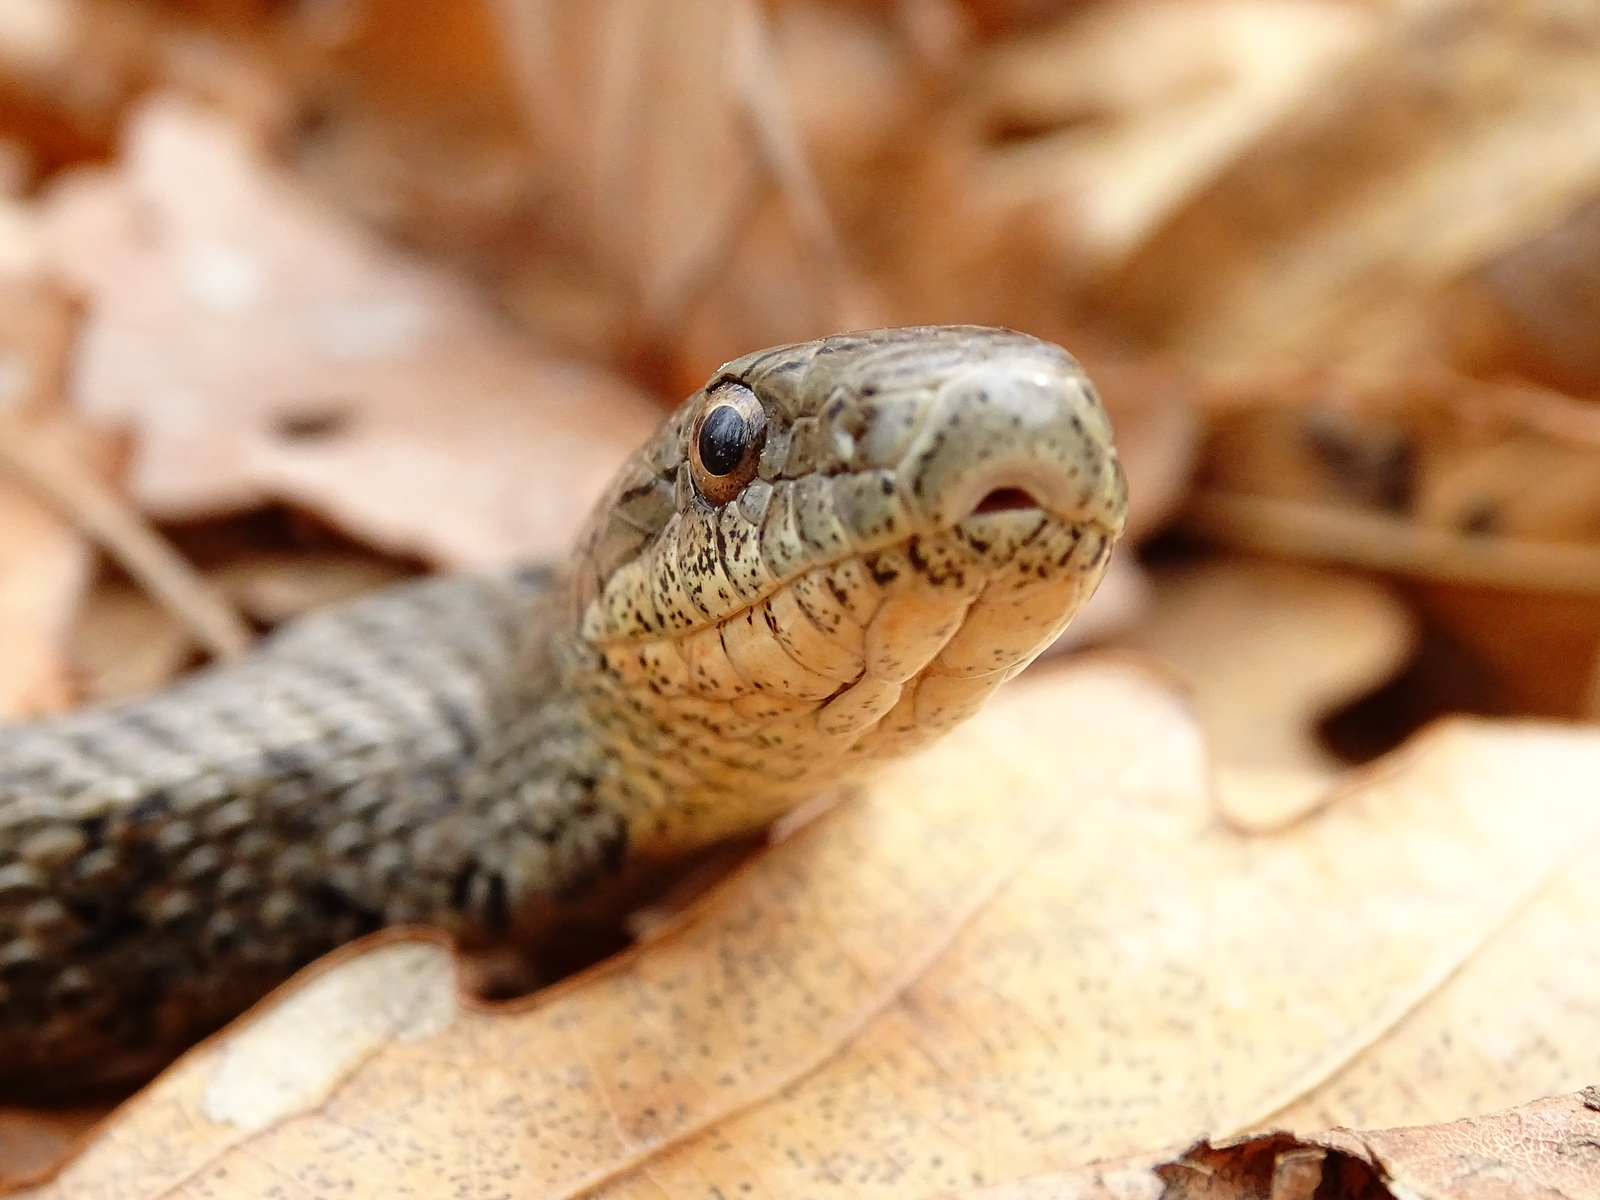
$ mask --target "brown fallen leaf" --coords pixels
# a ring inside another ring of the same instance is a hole
[[[1279,115],[1161,222],[1097,289],[1096,299],[1117,321],[1185,359],[1247,370],[1266,364],[1339,362],[1380,376],[1433,359],[1448,341],[1449,296],[1504,254],[1560,225],[1600,190],[1600,12],[1561,0],[1439,0],[1431,3],[1377,5],[1372,31],[1315,93]]]
[[[208,577],[255,621],[272,627],[314,610],[391,585],[405,578],[409,573],[393,562],[355,552],[329,551],[292,553],[253,553],[208,572]]]
[[[1452,362],[1479,377],[1494,378],[1508,375],[1540,381],[1559,390],[1592,397],[1600,393],[1600,352],[1591,333],[1599,316],[1596,299],[1600,291],[1600,197],[1591,197],[1544,231],[1482,264],[1448,296],[1441,320]]]
[[[1115,640],[1117,645],[1156,657],[1187,683],[1216,767],[1217,804],[1223,817],[1244,831],[1269,832],[1287,825],[1324,800],[1343,767],[1317,739],[1318,721],[1378,686],[1400,669],[1417,644],[1412,620],[1397,596],[1380,583],[1356,576],[1261,559],[1218,557],[1155,571],[1147,619]]]
[[[121,581],[102,581],[92,588],[81,606],[71,638],[72,666],[84,701],[90,703],[124,699],[155,690],[176,678],[196,657],[195,647],[184,629],[144,591]]]
[[[1362,577],[1279,562],[1234,556],[1214,558],[1156,570],[1156,596],[1149,620],[1118,644],[1159,658],[1187,682],[1212,756],[1221,762],[1237,765],[1334,770],[1338,764],[1317,741],[1314,729],[1317,719],[1381,683],[1405,661],[1415,637],[1409,616],[1391,590]]]
[[[1524,385],[1486,383],[1439,370],[1416,370],[1374,382],[1340,372],[1312,370],[1218,382],[1197,390],[1207,417],[1204,457],[1199,473],[1203,488],[1231,495],[1251,495],[1406,518],[1425,528],[1468,538],[1579,545],[1600,540],[1600,416],[1591,403]],[[1537,586],[1538,578],[1504,580],[1508,585]]]
[[[119,438],[73,413],[68,402],[69,367],[80,324],[79,306],[43,267],[43,245],[34,211],[11,205],[7,221],[0,221],[0,472],[21,506],[12,513],[24,560],[45,545],[51,527],[71,528],[75,540],[94,541],[136,578],[179,619],[214,656],[226,658],[242,654],[252,636],[241,620],[133,510],[110,480],[121,471],[123,456]],[[90,563],[87,547],[78,551],[75,578],[60,595],[43,596],[45,618],[56,632],[17,647],[12,657],[18,671],[60,671],[48,665],[61,629],[71,624]],[[12,573],[10,604],[27,606],[40,579],[25,571]],[[51,514],[42,525],[28,514],[33,509]]]
[[[660,338],[679,332],[687,309],[715,286],[775,164],[758,129],[755,89],[770,89],[773,80],[762,69],[765,17],[745,0],[693,0],[691,4],[617,3],[607,0],[577,8],[541,0],[499,0],[492,4],[526,123],[543,153],[558,162],[562,199],[601,270],[631,291],[633,335]],[[803,305],[809,286],[803,281],[790,299]]]
[[[1440,1125],[1364,1131],[1336,1129],[1303,1136],[1277,1131],[1217,1143],[1201,1142],[1179,1153],[1152,1153],[950,1194],[937,1200],[1212,1200],[1298,1200],[1314,1196],[1321,1200],[1460,1200],[1488,1195],[1513,1200],[1585,1200],[1600,1194],[1600,1128],[1590,1090],[1533,1101],[1519,1108]]]
[[[15,719],[39,716],[69,708],[75,697],[64,653],[70,614],[87,583],[93,559],[92,548],[74,529],[13,481],[0,479],[0,526],[5,536],[0,545],[0,674],[0,719]]]
[[[1537,1100],[1518,1108],[1439,1125],[1362,1131],[1335,1129],[1303,1137],[1273,1132],[1220,1145],[1200,1144],[1155,1169],[1170,1200],[1244,1200],[1270,1195],[1276,1200],[1315,1195],[1323,1200],[1468,1200],[1479,1197],[1520,1200],[1589,1200],[1600,1195],[1600,1115],[1582,1092]]]
[[[1302,557],[1382,569],[1410,578],[1406,591],[1424,621],[1446,633],[1504,697],[1497,710],[1557,717],[1590,716],[1600,636],[1600,421],[1591,403],[1522,385],[1489,384],[1438,371],[1416,372],[1375,385],[1321,370],[1246,385],[1220,385],[1205,392],[1209,426],[1198,491],[1190,498],[1183,521],[1210,539]]]
[[[0,111],[7,129],[26,139],[29,169],[53,170],[86,157],[103,157],[110,147],[120,106],[145,82],[154,60],[159,60],[158,40],[170,27],[151,6],[92,0],[19,0],[0,11]]]
[[[1069,627],[1044,653],[1045,661],[1068,651],[1113,640],[1120,634],[1137,627],[1147,614],[1151,603],[1151,588],[1147,575],[1131,551],[1119,547],[1114,553],[1096,591]]]
[[[0,459],[7,471],[75,527],[102,547],[181,623],[211,655],[220,659],[236,658],[246,653],[252,640],[251,630],[231,607],[105,479],[80,444],[51,435],[55,430],[0,416]],[[111,445],[103,430],[99,431],[104,447]]]
[[[1130,505],[1125,537],[1134,544],[1148,539],[1168,523],[1191,488],[1206,431],[1197,408],[1199,380],[1159,359],[1133,360],[1098,354],[1092,349],[1079,355],[1112,417],[1120,458],[1129,481]]]
[[[929,1200],[1160,1200],[1166,1185],[1155,1170],[1172,1158],[1171,1152],[1142,1154],[1123,1159],[1104,1161],[1064,1171],[1043,1173],[1000,1184],[946,1193]]]
[[[1327,76],[1370,37],[1377,22],[1376,6],[1330,3],[1325,0],[1134,0],[1125,3],[1072,5],[1047,29],[997,44],[983,57],[975,102],[994,144],[971,179],[984,207],[1033,207],[1045,212],[1054,243],[1080,284],[1118,268],[1172,214],[1214,182],[1244,150],[1328,81]]]
[[[284,132],[298,162],[326,193],[409,243],[441,252],[496,285],[504,305],[537,333],[599,361],[623,362],[653,383],[695,386],[713,366],[752,348],[880,322],[849,315],[842,304],[846,273],[834,231],[781,93],[767,6],[744,0],[600,0],[577,6],[540,0],[475,0],[453,5],[391,0],[380,19],[352,21],[300,12],[280,20],[276,59],[290,58],[289,92],[313,121],[290,123]]]
[[[1600,594],[1578,595],[1546,594],[1415,581],[1405,591],[1422,619],[1447,634],[1460,653],[1481,669],[1492,689],[1493,711],[1556,719],[1600,719]]]
[[[1392,1195],[1444,1200],[1482,1196],[1546,1200],[1553,1195],[1568,1200],[1591,1200],[1600,1195],[1600,1119],[1590,1089],[1536,1101],[1517,1109],[1429,1128],[1399,1128],[1365,1132],[1334,1130],[1313,1139],[1333,1150],[1342,1150],[1373,1165]]]
[[[0,720],[34,717],[65,709],[76,699],[66,649],[74,612],[90,579],[95,556],[88,540],[15,471],[5,468],[38,461],[85,463],[90,471],[109,471],[115,458],[111,443],[65,413],[60,383],[76,314],[70,301],[37,272],[37,239],[25,210],[8,204],[0,215],[0,437],[7,441],[0,449]]]
[[[85,701],[96,702],[126,698],[156,690],[193,665],[199,653],[191,635],[143,591],[115,578],[98,581],[82,604],[71,640],[71,665]],[[349,551],[305,551],[300,553],[255,551],[203,572],[207,581],[259,627],[270,628],[315,609],[360,595],[404,578],[409,573],[390,561]]]
[[[93,549],[77,531],[17,483],[0,475],[0,608],[0,718],[15,719],[40,716],[69,707],[75,698],[64,653],[71,614],[88,581],[93,560]]]
[[[620,459],[654,426],[660,411],[637,391],[597,370],[542,357],[502,328],[465,287],[397,255],[275,174],[241,133],[184,101],[152,101],[134,119],[120,170],[73,176],[47,202],[47,235],[55,263],[88,295],[88,321],[76,368],[75,403],[91,417],[130,424],[139,441],[131,486],[140,505],[162,519],[217,514],[277,498],[305,506],[378,547],[452,567],[560,555]]]
[[[1600,966],[1600,954],[1558,895],[1590,892],[1600,830],[1593,794],[1600,734],[1465,721],[1442,725],[1349,786],[1339,802],[1274,838],[1238,836],[1211,818],[1202,743],[1181,702],[1151,678],[1116,663],[1085,663],[1019,687],[937,749],[902,765],[755,861],[650,943],[517,1006],[484,1010],[458,998],[448,953],[431,941],[392,935],[362,944],[314,968],[183,1061],[117,1114],[42,1196],[311,1193],[560,1196],[703,1192],[908,1198],[1009,1180],[1272,1122],[1298,1106],[1338,1115],[1347,1079],[1412,1066],[1395,1042],[1423,1024],[1458,1018],[1432,1072],[1384,1093],[1394,1102],[1485,1111],[1568,1087],[1600,1072],[1600,1034],[1593,1005],[1554,1006],[1530,955],[1572,978]],[[1522,1053],[1500,1031],[1544,1038],[1549,1054]],[[1493,957],[1492,987],[1467,995],[1465,981]],[[1566,933],[1563,945],[1526,936],[1529,921]],[[1492,1020],[1459,1024],[1474,1002],[1490,1005]]]
[[[0,1193],[19,1186],[45,1173],[69,1151],[72,1144],[107,1113],[109,1106],[98,1105],[41,1111],[0,1106]]]

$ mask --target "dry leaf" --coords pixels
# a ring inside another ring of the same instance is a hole
[[[1146,573],[1132,552],[1120,547],[1115,550],[1097,589],[1071,624],[1044,653],[1045,661],[1064,652],[1109,641],[1137,626],[1147,616],[1151,603],[1151,587]]]
[[[82,608],[72,638],[72,662],[86,702],[116,700],[147,693],[167,684],[194,662],[200,652],[186,630],[144,592],[117,580],[103,580],[92,590]],[[258,551],[238,558],[206,572],[207,581],[259,626],[270,628],[321,607],[351,598],[401,580],[409,573],[390,562],[370,555],[336,551],[292,553]]]
[[[1140,361],[1089,354],[1081,358],[1112,418],[1120,458],[1129,481],[1130,507],[1125,537],[1134,542],[1144,541],[1166,524],[1189,490],[1198,462],[1202,428],[1196,408],[1197,380],[1161,361]]]
[[[1414,606],[1427,621],[1447,634],[1463,654],[1486,675],[1500,712],[1560,719],[1600,719],[1600,595],[1549,595],[1418,582],[1406,590]],[[1515,629],[1515,637],[1507,638],[1507,629]]]
[[[19,477],[0,465],[0,719],[36,717],[67,708],[75,698],[66,651],[73,615],[89,581],[95,557],[88,540]],[[11,441],[5,456],[45,461],[57,456],[87,463],[93,471],[109,472],[114,458],[109,440],[85,428],[62,409],[61,377],[76,317],[70,301],[32,270],[33,237],[25,211],[11,207],[3,214],[10,227],[0,234],[0,434]]]
[[[1600,1195],[1600,1120],[1590,1087],[1583,1092],[1551,1097],[1516,1109],[1429,1128],[1400,1128],[1361,1133],[1337,1129],[1315,1139],[1330,1148],[1344,1150],[1374,1165],[1391,1194],[1427,1200],[1453,1200],[1474,1195],[1545,1200],[1553,1195],[1568,1200],[1591,1200]]]
[[[0,475],[0,720],[40,716],[69,707],[75,697],[65,653],[72,612],[89,581],[94,550],[74,528],[17,482]]]
[[[1201,482],[1209,489],[1404,516],[1422,526],[1469,536],[1570,543],[1600,542],[1600,415],[1590,403],[1526,386],[1491,384],[1437,371],[1416,371],[1375,385],[1339,373],[1304,371],[1285,377],[1258,377],[1246,385],[1212,385],[1203,394],[1209,417]]]
[[[1412,620],[1395,594],[1379,583],[1350,575],[1258,559],[1212,558],[1195,564],[1156,569],[1147,620],[1118,638],[1116,644],[1157,657],[1187,683],[1216,766],[1217,805],[1223,816],[1242,831],[1269,832],[1288,825],[1324,799],[1342,767],[1318,740],[1317,724],[1339,707],[1378,687],[1398,670],[1417,646]]]
[[[1536,380],[1563,391],[1592,396],[1600,393],[1600,350],[1591,334],[1600,316],[1596,308],[1600,286],[1600,200],[1591,199],[1539,234],[1482,265],[1448,298],[1440,322],[1448,337],[1452,361],[1476,376],[1493,378],[1508,375]]]
[[[190,638],[170,613],[135,586],[119,581],[103,581],[91,590],[82,605],[71,638],[72,664],[85,703],[118,700],[149,692],[172,681],[198,654]]]
[[[1575,713],[1600,692],[1600,627],[1587,600],[1461,586],[1594,589],[1600,511],[1586,407],[1499,378],[1592,392],[1600,20],[1572,0],[895,1],[613,0],[571,9],[542,0],[397,1],[357,21],[350,5],[0,0],[0,126],[1,190],[108,147],[113,116],[140,81],[159,77],[269,130],[338,205],[478,272],[525,322],[686,390],[720,357],[874,313],[1008,322],[1061,339],[1241,369],[1211,388],[1211,531],[1245,544],[1456,580],[1406,594],[1526,711]],[[1309,733],[1316,716],[1392,671],[1411,635],[1392,596],[1348,577],[1226,564],[1166,576],[1152,592],[1126,557],[1076,634],[1153,614],[1140,642],[1188,665],[1214,763],[1178,699],[1125,668],[1089,665],[1029,683],[958,738],[789,836],[700,903],[646,914],[650,943],[519,1007],[485,1011],[461,999],[449,957],[431,942],[390,935],[314,968],[119,1112],[54,1191],[128,1197],[188,1193],[571,1195],[577,1192],[1135,1200],[1194,1193],[1308,1198],[1593,1193],[1595,1125],[1572,1096],[1468,1123],[1355,1135],[1324,1128],[1454,1120],[1600,1077],[1600,951],[1592,938],[1600,742],[1585,732],[1453,722],[1343,785]],[[76,400],[141,434],[140,495],[164,515],[208,514],[283,498],[385,548],[451,565],[558,553],[614,463],[657,416],[637,394],[517,344],[473,295],[332,217],[227,124],[167,99],[138,116],[122,163],[50,194],[54,254],[93,305]],[[1146,362],[1120,383],[1090,355],[1124,441],[1140,535],[1156,530],[1187,491],[1195,444],[1194,379]],[[92,695],[155,685],[188,654],[170,624],[105,590],[81,623]],[[364,575],[256,559],[223,581],[266,623],[363,583]],[[0,606],[0,673],[44,645],[54,680],[68,611],[6,558],[0,582],[29,592],[20,640]],[[1326,420],[1332,405],[1260,367],[1331,363],[1388,404],[1376,422]],[[1265,437],[1228,439],[1217,397],[1264,392]],[[1150,1148],[1274,1124],[1301,1131],[1194,1147],[1174,1172]],[[0,262],[26,245],[0,208]],[[0,553],[49,557],[7,526]],[[1258,508],[1227,519],[1222,481]]]
[[[275,175],[235,130],[189,105],[171,99],[152,103],[134,120],[121,173],[80,176],[65,183],[49,201],[48,237],[61,268],[89,295],[89,318],[77,366],[76,402],[91,417],[129,423],[140,439],[132,486],[139,503],[161,518],[203,516],[279,499],[306,506],[379,547],[453,566],[560,555],[617,464],[654,427],[659,410],[633,390],[591,368],[540,358],[507,332],[462,287],[386,250]]]
[[[1600,823],[1592,797],[1600,736],[1567,730],[1459,722],[1441,727],[1351,787],[1338,804],[1270,839],[1232,834],[1210,816],[1201,743],[1180,702],[1151,679],[1114,664],[1085,664],[1018,688],[935,750],[900,766],[733,877],[670,932],[517,1008],[483,1011],[456,999],[447,952],[427,941],[382,937],[315,968],[180,1064],[117,1115],[47,1194],[153,1197],[184,1191],[558,1196],[703,1191],[911,1198],[1014,1179],[1267,1121],[1297,1105],[1336,1115],[1354,1077],[1413,1067],[1395,1040],[1484,1002],[1494,1021],[1459,1025],[1411,1090],[1389,1088],[1392,1101],[1488,1109],[1569,1087],[1600,1070],[1594,1006],[1556,1008],[1529,958],[1554,944],[1524,936],[1533,921],[1568,937],[1544,965],[1576,979],[1575,957],[1600,958],[1556,896],[1589,890]],[[1508,1056],[1536,1026],[1551,1053]],[[1462,987],[1482,963],[1493,985],[1473,996]]]
[[[1600,1116],[1586,1098],[1591,1090],[1534,1101],[1520,1108],[1440,1125],[1364,1131],[1336,1129],[1302,1138],[1276,1132],[1218,1146],[1200,1144],[1155,1169],[1172,1200],[1247,1200],[1266,1195],[1284,1198],[1315,1195],[1326,1200],[1468,1200],[1479,1196],[1513,1200],[1575,1200],[1600,1196]]]
[[[1119,266],[1163,220],[1215,180],[1243,150],[1325,81],[1329,73],[1371,35],[1375,15],[1364,6],[1320,0],[1138,0],[1126,3],[1076,5],[1053,27],[997,46],[985,58],[977,102],[996,145],[974,177],[991,205],[1045,207],[1057,246],[1067,251],[1077,275],[1090,277]]]
[[[1312,98],[1280,117],[1144,241],[1097,296],[1120,320],[1186,357],[1243,369],[1273,362],[1340,362],[1382,375],[1431,358],[1444,338],[1444,297],[1500,256],[1556,227],[1600,190],[1600,10],[1563,0],[1437,0],[1429,3],[1388,5],[1359,51]]]
[[[602,0],[577,6],[535,0],[474,0],[453,6],[405,0],[387,5],[382,19],[356,22],[301,12],[287,24],[302,61],[287,69],[310,120],[292,131],[298,158],[329,193],[405,239],[443,252],[495,283],[507,307],[538,332],[602,360],[623,360],[652,379],[680,383],[756,345],[796,340],[862,323],[841,310],[846,283],[836,241],[781,93],[764,7],[745,0]]]
[[[1489,1195],[1510,1200],[1579,1200],[1600,1195],[1600,1125],[1591,1088],[1480,1117],[1440,1125],[1365,1131],[1336,1129],[1303,1137],[1275,1131],[1215,1144],[1203,1141],[1178,1154],[1154,1153],[947,1195],[934,1200],[1213,1200],[1296,1200],[1313,1196],[1321,1200],[1462,1200]]]
[[[1447,635],[1469,668],[1486,676],[1498,700],[1489,710],[1559,717],[1590,716],[1600,637],[1600,424],[1593,404],[1523,386],[1495,385],[1435,372],[1413,374],[1378,387],[1321,371],[1244,387],[1222,386],[1209,390],[1210,421],[1199,487],[1185,519],[1210,538],[1245,546],[1421,576],[1407,591],[1426,621]]]
[[[1036,1175],[1003,1184],[946,1193],[931,1200],[1161,1200],[1164,1188],[1163,1180],[1154,1172],[1167,1156],[1156,1154],[1094,1165],[1061,1172],[1053,1172]]]
[[[95,561],[89,538],[100,542],[194,628],[208,647],[221,654],[239,651],[249,640],[248,631],[131,511],[108,481],[123,466],[119,439],[72,414],[67,399],[69,361],[79,326],[78,307],[43,269],[44,253],[35,212],[12,204],[0,222],[0,536],[0,664],[0,716],[35,717],[66,708],[76,696],[65,659],[65,644]]]
[[[345,601],[400,581],[409,573],[390,561],[351,552],[327,551],[293,554],[256,552],[224,565],[209,574],[215,584],[257,622],[272,627],[319,608]]]
[[[44,1174],[68,1152],[72,1144],[108,1112],[107,1106],[98,1105],[42,1111],[0,1107],[0,1192],[16,1187]]]
[[[499,0],[493,5],[526,121],[539,147],[560,164],[557,176],[568,208],[601,268],[633,286],[637,316],[665,331],[680,321],[685,297],[702,289],[701,274],[721,266],[762,180],[763,169],[744,86],[754,67],[747,62],[758,14],[741,0],[698,0],[688,5],[639,0],[609,0],[576,8],[537,0]]]
[[[29,153],[28,172],[58,169],[66,163],[105,155],[112,140],[118,112],[150,68],[164,22],[149,7],[96,0],[9,0],[0,11],[0,117],[7,130],[25,138]]]
[[[1222,763],[1260,767],[1334,770],[1338,764],[1316,740],[1316,721],[1383,682],[1404,663],[1416,639],[1409,615],[1387,587],[1361,577],[1267,560],[1221,557],[1157,570],[1155,600],[1149,620],[1118,644],[1158,657],[1187,682],[1212,755]]]

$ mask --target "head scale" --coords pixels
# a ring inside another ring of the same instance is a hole
[[[761,352],[728,363],[630,460],[597,512],[577,554],[572,658],[593,719],[609,726],[619,756],[610,773],[634,793],[617,799],[632,816],[635,844],[670,846],[759,823],[868,763],[925,743],[967,716],[1051,642],[1094,588],[1122,525],[1127,496],[1105,413],[1078,364],[1059,348],[1019,333],[978,327],[926,327],[851,334]]]

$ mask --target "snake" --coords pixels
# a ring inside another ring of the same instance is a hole
[[[0,1090],[24,1093],[107,1085],[151,1071],[332,948],[388,925],[434,925],[465,946],[526,945],[636,870],[739,836],[932,741],[974,712],[1053,641],[1095,588],[1123,526],[1128,494],[1105,409],[1078,363],[1059,346],[1013,331],[964,325],[852,332],[753,353],[722,365],[620,468],[564,563],[413,580],[288,622],[243,659],[198,670],[162,692],[0,728]]]

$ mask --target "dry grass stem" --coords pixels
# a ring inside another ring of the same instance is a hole
[[[51,452],[24,421],[0,413],[0,464],[102,547],[208,651],[220,660],[242,657],[254,639],[251,630],[235,610],[146,521],[94,475],[66,457]]]
[[[1583,545],[1464,534],[1417,525],[1405,519],[1314,504],[1216,492],[1202,492],[1190,497],[1181,521],[1189,530],[1231,546],[1313,561],[1331,562],[1457,584],[1526,591],[1600,596],[1600,549]]]

